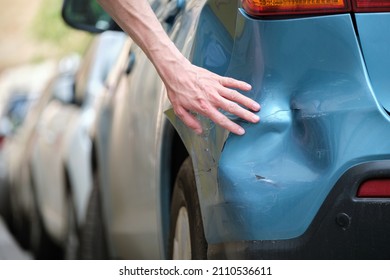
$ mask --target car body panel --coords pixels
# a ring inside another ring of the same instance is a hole
[[[10,188],[10,197],[13,217],[14,221],[23,221],[22,217],[26,217],[32,209],[32,200],[29,171],[29,166],[26,159],[31,149],[31,136],[36,126],[36,121],[44,105],[46,105],[51,94],[47,89],[39,97],[37,102],[31,107],[27,113],[25,122],[13,135],[9,136],[5,144],[4,149],[6,154],[5,158],[5,162],[7,166],[6,179]]]
[[[371,87],[350,15],[341,15],[272,22],[253,21],[243,15],[238,18],[246,23],[244,30],[250,34],[246,40],[243,34],[236,46],[241,49],[245,46],[254,46],[249,42],[255,38],[261,38],[261,47],[248,49],[244,56],[232,55],[246,67],[262,69],[261,76],[251,75],[242,78],[254,85],[254,91],[259,91],[258,100],[263,106],[260,116],[262,120],[261,125],[243,124],[247,131],[246,137],[230,137],[226,142],[219,166],[219,184],[225,189],[221,207],[226,214],[236,216],[238,223],[231,228],[229,240],[241,239],[250,240],[269,240],[293,238],[304,233],[328,194],[337,181],[350,167],[362,162],[389,158],[390,147],[386,135],[390,124],[389,117],[378,102]],[[248,204],[252,206],[249,211],[243,210]],[[234,238],[234,229],[241,228]],[[260,66],[251,64],[255,59]],[[252,147],[260,147],[255,152]]]
[[[31,159],[34,148],[36,134],[38,129],[38,125],[40,118],[46,107],[58,92],[66,91],[70,81],[74,80],[74,74],[79,64],[79,57],[72,55],[61,59],[57,65],[52,69],[53,73],[48,80],[37,101],[28,111],[25,121],[16,134],[9,138],[6,143],[7,161],[7,178],[10,188],[10,200],[12,215],[11,228],[17,235],[20,240],[25,246],[29,246],[25,241],[29,242],[31,227],[34,224],[39,224],[39,218],[36,212],[36,199],[34,193],[34,184],[32,180],[32,172]]]
[[[224,244],[245,245],[240,252],[244,258],[246,250],[254,243],[262,245],[264,241],[270,241],[267,245],[300,237],[307,231],[337,182],[341,182],[337,191],[342,191],[347,180],[340,180],[347,171],[369,162],[383,161],[390,159],[390,143],[386,140],[390,125],[390,118],[377,98],[376,88],[372,85],[355,27],[353,14],[344,14],[271,19],[255,19],[247,16],[240,6],[240,1],[223,1],[218,0],[198,1],[186,1],[186,7],[177,17],[173,26],[164,25],[175,44],[190,61],[219,74],[243,80],[252,85],[252,91],[243,93],[261,103],[260,124],[251,124],[228,115],[246,129],[245,136],[233,135],[202,116],[197,115],[205,132],[197,136],[174,115],[162,82],[152,64],[139,48],[129,43],[123,50],[115,70],[116,79],[103,97],[93,132],[96,143],[100,188],[110,256],[117,259],[154,259],[167,257],[167,229],[169,225],[169,208],[172,185],[170,158],[176,153],[171,134],[178,133],[193,163],[205,235],[210,250],[208,256],[219,256]],[[164,15],[168,1],[155,1],[157,16]],[[131,72],[125,73],[132,55],[136,59]],[[348,192],[356,190],[359,180],[353,186],[345,185]],[[256,250],[251,257],[259,257]],[[334,220],[330,214],[329,223]]]
[[[114,258],[135,259],[166,258],[167,234],[166,227],[169,222],[162,210],[164,204],[169,204],[169,197],[164,199],[170,192],[170,187],[161,183],[167,172],[160,163],[165,162],[162,150],[169,138],[163,138],[169,122],[164,112],[171,107],[160,78],[151,63],[138,47],[133,46],[132,52],[135,56],[135,66],[129,77],[122,75],[113,96],[108,97],[101,111],[96,128],[99,156],[99,161],[105,212],[109,241]],[[179,15],[174,25],[168,30],[172,39],[185,56],[190,57],[197,23],[204,1],[186,1],[185,16]],[[163,10],[168,6],[156,5],[156,14],[165,14]]]
[[[390,111],[390,97],[389,93],[390,89],[390,35],[390,13],[368,13],[366,14],[355,14],[358,33],[361,46],[371,83],[380,104],[388,111]]]
[[[66,106],[54,98],[46,107],[40,119],[36,136],[35,135],[34,148],[31,160],[32,164],[33,176],[38,205],[43,221],[48,232],[60,241],[65,240],[67,215],[66,194],[67,189],[65,173],[63,161],[65,150],[66,132],[75,125],[75,121],[78,116],[77,106]]]
[[[109,206],[110,211],[108,221],[110,221],[109,230],[119,255],[124,254],[119,250],[131,247],[130,257],[140,256],[142,258],[149,256],[157,258],[154,252],[158,245],[155,233],[158,231],[156,224],[157,218],[155,209],[157,199],[155,191],[156,181],[155,166],[156,162],[155,137],[145,137],[149,135],[154,135],[156,128],[156,119],[159,112],[155,110],[158,106],[161,89],[155,88],[156,83],[147,81],[157,78],[157,73],[151,70],[153,66],[142,61],[148,59],[138,50],[133,50],[136,54],[136,63],[145,66],[139,70],[128,80],[126,75],[122,75],[111,104],[115,109],[110,117],[113,124],[109,130],[111,136],[109,142],[107,152],[108,156],[107,161],[108,166]],[[100,161],[103,165],[100,170],[105,169],[104,161]],[[127,94],[139,92],[143,94]],[[130,84],[134,90],[129,90]]]
[[[105,82],[113,65],[116,61],[126,39],[125,35],[121,32],[110,31],[97,36],[89,47],[77,74],[74,78],[68,92],[72,98],[53,99],[46,107],[41,117],[34,143],[34,150],[32,160],[33,178],[35,182],[37,199],[43,222],[48,232],[57,242],[62,243],[66,240],[66,236],[68,232],[68,214],[75,210],[77,224],[81,226],[85,219],[86,211],[92,186],[92,169],[91,165],[92,151],[92,142],[89,130],[93,123],[99,95],[104,93]],[[68,209],[68,194],[73,201],[74,210]]]
[[[350,15],[336,15],[283,20],[252,20],[239,10],[237,26],[232,54],[222,54],[218,57],[232,57],[225,69],[217,69],[228,76],[236,77],[252,84],[253,89],[248,95],[255,98],[263,107],[260,113],[261,123],[255,125],[239,121],[247,133],[242,137],[230,135],[224,144],[223,132],[204,119],[203,124],[208,130],[201,141],[183,126],[179,128],[193,159],[203,213],[206,239],[210,243],[216,243],[240,240],[272,240],[293,238],[304,233],[332,187],[339,178],[349,167],[362,162],[389,158],[390,147],[385,135],[390,124],[388,116],[378,102],[373,92]],[[199,45],[199,57],[195,49],[193,60],[198,65],[210,68],[208,58],[202,51],[227,41],[226,39],[210,40],[209,34],[223,34],[224,30],[216,33],[214,21],[209,21],[209,25],[200,27],[196,40]],[[229,43],[220,48],[229,51]]]
[[[72,190],[77,220],[81,226],[84,222],[89,198],[92,187],[93,174],[91,158],[92,158],[92,141],[90,131],[95,120],[101,96],[107,93],[106,89],[109,85],[108,81],[110,73],[118,59],[119,55],[125,44],[127,38],[123,32],[104,32],[97,43],[97,48],[95,55],[91,60],[88,79],[84,91],[85,98],[84,102],[79,110],[79,114],[73,128],[67,131],[66,151],[64,157],[65,165],[69,173],[70,186]],[[81,82],[82,77],[76,77],[76,83]],[[106,49],[110,49],[109,53]]]

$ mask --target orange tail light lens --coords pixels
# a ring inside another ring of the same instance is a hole
[[[242,0],[242,5],[245,10],[249,15],[254,16],[284,15],[303,14],[317,14],[349,12],[350,8],[349,0]]]

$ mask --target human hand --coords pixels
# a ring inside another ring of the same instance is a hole
[[[249,122],[256,123],[259,121],[259,116],[248,110],[259,111],[261,107],[258,103],[247,97],[235,90],[249,91],[252,87],[247,83],[230,78],[220,76],[203,68],[191,64],[186,66],[186,71],[176,73],[176,75],[165,79],[168,97],[171,102],[176,115],[189,127],[198,134],[202,134],[202,127],[199,121],[191,112],[195,112],[207,117],[216,123],[229,131],[238,135],[243,135],[245,132],[243,128],[231,120],[217,109],[221,109],[239,117]],[[249,109],[242,108],[239,104],[244,106]]]
[[[145,53],[154,65],[165,84],[168,96],[176,114],[184,123],[198,134],[202,134],[202,127],[200,122],[191,112],[196,112],[208,118],[233,133],[240,135],[245,134],[245,130],[218,110],[221,109],[254,124],[259,121],[259,117],[251,111],[259,111],[261,105],[235,90],[249,91],[252,87],[246,83],[230,78],[222,77],[203,68],[191,64],[181,53],[165,32],[147,1],[123,0],[99,0],[100,4],[111,14],[116,21],[130,36],[134,41]],[[249,109],[244,109],[241,105]]]

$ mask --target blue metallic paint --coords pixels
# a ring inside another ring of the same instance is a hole
[[[379,104],[373,92],[350,14],[280,20],[255,20],[248,17],[242,11],[238,12],[235,38],[229,38],[229,34],[210,8],[206,5],[201,17],[193,51],[193,62],[219,73],[248,81],[254,88],[248,95],[262,104],[261,122],[255,125],[239,121],[246,130],[245,136],[228,135],[225,131],[201,117],[205,130],[203,137],[197,137],[175,120],[175,124],[193,158],[204,221],[206,239],[210,244],[242,240],[268,240],[289,239],[302,235],[308,227],[334,184],[348,168],[362,162],[390,158],[389,117]],[[213,50],[212,60],[205,50]]]
[[[380,103],[390,112],[390,34],[390,13],[371,13],[369,14],[356,14],[356,20],[360,39],[365,61],[366,63],[369,76],[376,95]]]
[[[342,15],[273,21],[252,20],[241,14],[239,18],[240,24],[244,24],[244,34],[238,34],[234,50],[246,49],[246,53],[234,51],[232,56],[248,69],[261,69],[259,76],[243,69],[237,73],[246,74],[244,78],[254,86],[254,92],[263,108],[260,114],[262,122],[258,125],[243,124],[248,133],[243,137],[232,136],[227,140],[219,165],[219,186],[222,194],[211,211],[216,215],[229,217],[224,224],[225,232],[229,232],[229,236],[220,235],[209,236],[211,243],[232,240],[270,240],[294,238],[304,233],[336,181],[350,167],[361,162],[382,158],[389,158],[390,145],[388,139],[389,118],[378,104],[372,92],[350,15]]]

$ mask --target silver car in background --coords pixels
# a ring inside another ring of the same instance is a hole
[[[26,137],[12,150],[19,151],[20,157],[13,158],[12,169],[10,175],[11,195],[15,220],[20,222],[14,222],[16,231],[23,234],[17,234],[26,246],[32,249],[36,258],[65,258],[72,259],[77,258],[78,254],[80,228],[85,218],[88,197],[92,187],[91,158],[91,152],[90,127],[94,121],[99,96],[104,93],[106,79],[125,41],[124,33],[112,31],[103,33],[95,37],[84,56],[83,60],[73,75],[60,76],[48,86],[48,92],[44,94],[38,114],[33,119]]]
[[[55,68],[54,72],[34,104],[30,107],[25,118],[25,121],[18,131],[7,138],[4,147],[6,171],[5,181],[9,189],[10,215],[8,223],[11,230],[19,242],[23,247],[31,249],[38,254],[37,246],[40,244],[42,235],[33,188],[31,181],[31,164],[30,160],[39,119],[47,104],[53,99],[59,98],[66,92],[71,90],[74,80],[74,76],[78,68],[80,60],[79,56],[72,55],[61,60]]]
[[[71,96],[64,96],[60,99],[54,99],[47,105],[40,118],[31,157],[32,177],[40,217],[45,231],[52,240],[61,247],[65,258],[70,259],[77,258],[78,254],[80,228],[85,219],[87,203],[92,188],[91,157],[92,145],[89,132],[95,118],[99,95],[104,92],[106,79],[125,41],[124,33],[112,31],[103,33],[95,38],[84,57],[84,61],[76,76],[73,90]]]

